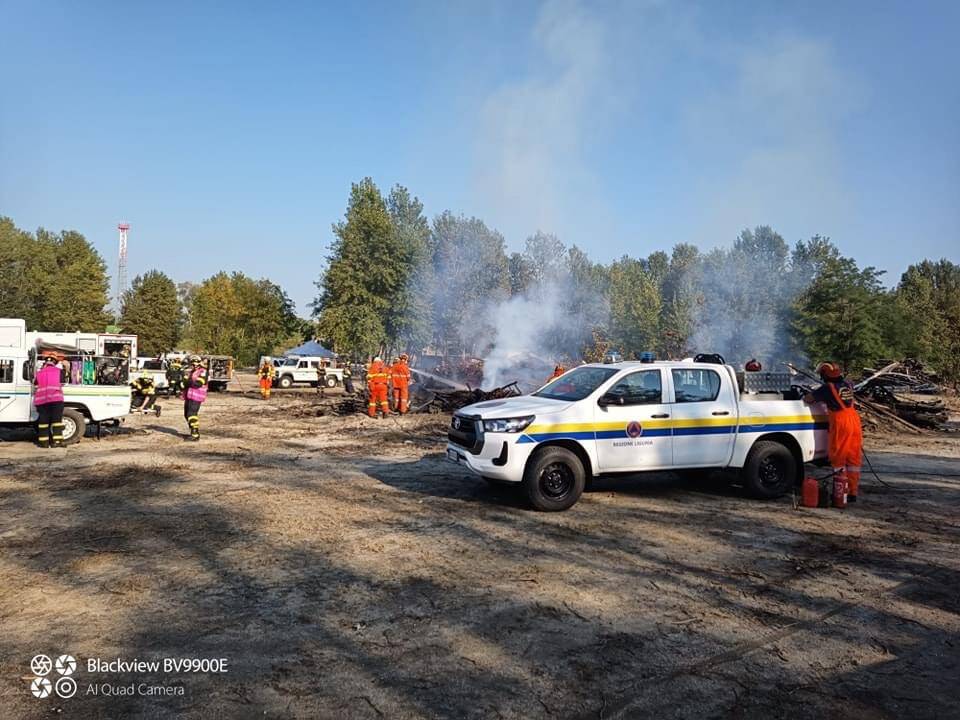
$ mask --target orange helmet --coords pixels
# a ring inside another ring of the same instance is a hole
[[[822,379],[829,381],[840,380],[842,377],[842,372],[840,368],[836,363],[828,362],[823,362],[818,368],[818,372]]]

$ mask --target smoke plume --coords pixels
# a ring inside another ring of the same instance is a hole
[[[483,387],[488,390],[517,380],[522,391],[531,391],[544,384],[557,362],[568,364],[579,362],[584,344],[590,340],[592,328],[605,323],[609,311],[606,299],[599,290],[586,287],[571,273],[564,271],[558,276],[543,280],[523,294],[501,301],[489,303],[482,314],[485,320],[481,330],[480,355],[484,361]]]

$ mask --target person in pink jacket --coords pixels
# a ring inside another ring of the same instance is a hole
[[[190,369],[184,373],[184,415],[190,431],[189,439],[193,441],[199,441],[200,437],[199,428],[199,413],[201,405],[207,397],[207,372],[199,355],[191,355],[190,360]]]
[[[46,355],[43,359],[43,365],[36,374],[34,381],[36,387],[33,400],[38,414],[38,421],[37,428],[38,434],[37,445],[42,448],[63,446],[63,420],[64,398],[61,382],[61,370],[55,357]]]

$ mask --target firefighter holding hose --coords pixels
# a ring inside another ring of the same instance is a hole
[[[836,363],[824,362],[819,366],[818,371],[823,384],[804,395],[803,401],[807,404],[824,403],[828,409],[829,433],[828,457],[835,474],[845,473],[848,485],[848,502],[855,502],[857,498],[862,459],[862,432],[860,418],[854,406],[854,391],[853,384],[844,378],[841,368]]]

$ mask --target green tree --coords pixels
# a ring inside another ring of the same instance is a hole
[[[317,284],[320,293],[312,305],[321,336],[329,341],[337,352],[368,356],[377,352],[388,342],[386,322],[392,298],[405,288],[406,273],[398,267],[395,258],[398,242],[386,204],[379,190],[369,177],[353,185],[344,221],[332,226],[336,236],[326,270]]]
[[[731,248],[719,248],[704,256],[698,268],[699,295],[695,311],[695,332],[691,343],[698,352],[717,352],[733,363],[741,363],[755,356],[771,365],[791,357],[788,350],[795,292],[788,281],[790,273],[790,250],[783,238],[766,225],[752,230],[743,230]]]
[[[583,250],[574,245],[567,251],[564,259],[563,278],[561,285],[561,302],[565,321],[560,327],[558,352],[575,359],[580,349],[586,346],[597,348],[598,341],[606,337],[609,322],[610,308],[608,297],[610,281],[609,273],[604,265],[592,262]]]
[[[40,228],[35,235],[18,229],[9,218],[0,218],[0,312],[5,316],[25,318],[28,327],[53,331],[102,331],[110,318],[104,310],[108,300],[109,283],[104,262],[94,248],[81,234],[74,231],[50,232]]]
[[[391,346],[397,349],[419,351],[430,341],[432,308],[426,291],[436,280],[432,273],[429,242],[430,234],[429,222],[423,214],[423,206],[417,197],[411,197],[407,188],[397,185],[392,190],[386,202],[392,225],[395,254],[393,261],[400,273],[396,289],[391,298],[385,321],[386,336]]]
[[[557,282],[566,272],[567,247],[554,235],[539,231],[527,238],[523,255],[529,275],[528,289],[534,292]]]
[[[618,348],[629,358],[637,358],[641,352],[657,346],[661,298],[657,286],[646,270],[642,261],[625,256],[612,264],[609,271],[610,285],[610,337],[613,347]]]
[[[172,279],[160,271],[152,270],[141,276],[137,276],[124,296],[120,322],[125,332],[137,334],[140,351],[146,355],[156,355],[174,349],[179,336],[182,318],[182,312],[176,286]]]
[[[461,352],[474,353],[481,337],[491,337],[491,332],[480,312],[484,304],[504,299],[509,296],[510,278],[504,240],[500,233],[490,229],[480,219],[457,216],[447,211],[434,218],[430,242],[430,255],[434,276],[439,280],[432,289],[433,347],[444,354]]]
[[[189,308],[187,325],[184,334],[184,342],[192,349],[207,353],[233,355],[241,365],[255,364],[261,354],[269,354],[281,343],[302,327],[293,310],[291,302],[279,286],[265,279],[255,280],[240,273],[229,275],[222,272],[207,279],[196,288]]]
[[[533,284],[533,269],[530,265],[528,258],[522,253],[518,252],[514,252],[509,255],[508,262],[509,292],[511,297],[523,296]]]
[[[51,252],[46,252],[41,256],[41,249],[32,234],[16,227],[10,218],[0,216],[0,316],[24,318],[29,328],[42,328],[46,286],[50,280],[55,264]]]
[[[661,306],[658,344],[655,349],[659,356],[670,358],[679,358],[686,355],[694,328],[694,318],[699,292],[698,280],[700,269],[700,254],[695,246],[687,244],[678,244],[673,248],[667,267],[660,284]]]
[[[794,326],[802,339],[804,350],[812,361],[830,360],[838,362],[848,371],[856,371],[883,356],[885,351],[879,319],[881,314],[884,293],[880,280],[883,272],[871,267],[860,269],[852,258],[831,257],[822,262],[819,274],[797,299]]]
[[[960,380],[960,266],[943,259],[937,262],[926,260],[911,266],[905,271],[891,299],[893,306],[888,324],[888,337],[900,354],[920,358],[930,363],[948,379],[955,381]]]

